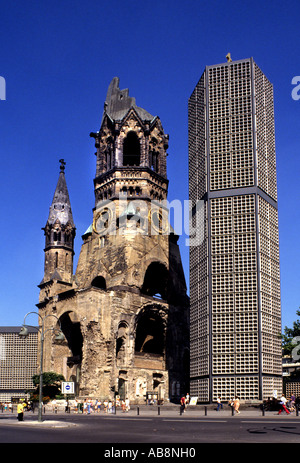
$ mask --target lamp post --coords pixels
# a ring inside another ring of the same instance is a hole
[[[31,326],[25,324],[26,317],[30,314],[35,314],[39,316],[41,320],[40,331],[41,329],[41,340],[40,363],[40,371],[39,394],[39,398],[38,417],[38,421],[42,423],[42,409],[43,403],[42,398],[43,376],[43,351],[45,335],[48,331],[58,332],[57,333],[54,339],[58,341],[61,340],[61,341],[65,339],[64,335],[61,329],[61,325],[59,319],[55,315],[51,314],[47,315],[43,318],[38,312],[30,312],[25,315],[23,325],[20,331],[19,336],[24,337],[24,338],[28,336],[28,331],[27,326]],[[55,317],[59,325],[59,329],[53,328],[49,328],[45,330],[44,324],[47,317]]]

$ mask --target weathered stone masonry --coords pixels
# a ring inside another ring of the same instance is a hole
[[[174,400],[189,390],[189,303],[176,235],[169,225],[167,211],[162,202],[167,199],[168,181],[166,174],[166,163],[168,140],[159,118],[136,106],[135,99],[128,96],[128,89],[120,91],[118,78],[113,78],[108,90],[100,130],[90,135],[95,139],[96,153],[96,176],[94,180],[95,200],[92,223],[82,237],[83,241],[75,275],[73,275],[73,264],[75,228],[65,177],[63,161],[47,224],[44,229],[46,242],[44,277],[40,285],[39,311],[42,317],[53,313],[59,320],[67,341],[60,344],[46,337],[44,371],[55,371],[64,375],[66,379],[75,381],[77,396],[99,398],[128,397],[136,403],[144,403],[147,393],[156,393],[158,400]],[[47,317],[48,323],[54,325],[55,317]]]

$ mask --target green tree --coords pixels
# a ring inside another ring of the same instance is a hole
[[[283,354],[286,355],[291,355],[293,350],[297,344],[293,343],[293,338],[300,336],[300,321],[299,319],[297,320],[293,322],[293,327],[291,328],[285,327],[284,332],[282,336],[282,342]],[[300,316],[300,310],[297,310],[296,314],[299,318]]]
[[[56,372],[44,372],[43,375],[43,396],[47,396],[51,398],[53,398],[57,395],[61,393],[61,382],[65,381],[65,379],[63,375],[55,373]],[[32,377],[32,378],[34,386],[38,389],[40,381],[40,376],[41,375],[37,374]]]

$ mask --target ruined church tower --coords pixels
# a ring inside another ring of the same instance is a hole
[[[56,195],[61,201],[53,201],[45,229],[45,272],[40,288],[39,310],[42,317],[53,314],[48,323],[54,326],[58,319],[66,338],[64,342],[45,340],[45,370],[64,374],[67,381],[75,381],[76,396],[103,399],[118,396],[122,399],[128,396],[134,403],[142,403],[151,396],[160,401],[175,400],[189,389],[189,303],[176,234],[169,224],[167,203],[168,180],[166,166],[168,137],[164,132],[160,119],[137,106],[127,89],[120,91],[118,78],[114,78],[109,86],[99,131],[89,134],[95,140],[96,154],[96,174],[94,180],[95,204],[90,225],[82,237],[83,241],[75,275],[73,275],[73,242],[75,231],[62,163]]]

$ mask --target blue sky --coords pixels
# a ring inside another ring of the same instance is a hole
[[[59,158],[66,160],[66,176],[77,233],[76,241],[75,270],[81,244],[81,236],[91,222],[94,203],[93,180],[95,173],[95,148],[89,133],[99,129],[106,92],[111,79],[117,75],[120,79],[120,88],[129,88],[129,94],[136,98],[137,105],[160,117],[165,131],[170,136],[168,164],[169,199],[188,199],[188,163],[187,102],[206,65],[222,63],[229,51],[234,60],[252,57],[274,85],[280,241],[282,308],[282,325],[292,325],[300,305],[299,288],[299,198],[300,102],[292,99],[292,77],[300,75],[299,42],[300,1],[255,0],[249,1],[156,0],[100,1],[55,0],[51,1],[12,0],[1,4],[0,25],[0,75],[6,80],[6,101],[0,101],[1,199],[0,228],[1,232],[0,249],[0,325],[21,325],[26,313],[36,309],[39,292],[37,286],[43,278],[44,252],[44,237],[41,228],[45,225],[59,173]],[[186,278],[189,282],[188,251],[182,236],[180,243]]]

